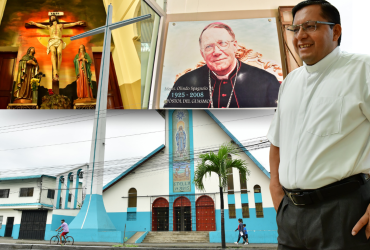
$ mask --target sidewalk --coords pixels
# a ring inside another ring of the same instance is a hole
[[[221,249],[221,243],[172,243],[164,244],[142,243],[137,244],[128,244],[131,245],[136,245],[137,247],[130,247],[123,248],[127,250],[142,249],[148,250],[171,249],[181,250],[183,249],[187,250],[194,249]],[[60,246],[50,245],[50,241],[26,240],[16,240],[9,238],[0,237],[0,250],[21,249],[30,249],[35,250],[48,249],[52,250],[62,248]],[[112,247],[113,245],[117,245],[120,243],[109,243],[87,242],[75,242],[73,246],[62,246],[64,248],[71,250],[75,249],[82,250],[94,249],[98,250],[102,249],[106,250],[113,250],[122,249],[122,247]],[[243,245],[241,244],[237,245],[230,243],[226,244],[228,250],[235,249],[271,250],[277,250],[277,244],[255,244]]]

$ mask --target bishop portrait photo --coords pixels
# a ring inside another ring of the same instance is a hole
[[[273,108],[277,106],[279,88],[283,78],[281,66],[280,54],[277,37],[274,40],[274,33],[272,19],[261,18],[257,19],[239,20],[228,21],[235,24],[235,32],[225,21],[208,23],[205,27],[201,21],[203,28],[198,36],[196,53],[200,55],[203,60],[194,63],[194,67],[185,69],[184,65],[189,61],[194,62],[194,53],[186,53],[195,49],[180,51],[176,54],[178,62],[172,67],[167,67],[171,62],[171,53],[165,58],[162,81],[161,102],[164,108]],[[248,25],[241,25],[249,22],[251,26],[257,23],[272,30],[270,36],[262,43],[263,36],[249,36],[245,34],[241,35],[242,42],[238,42],[237,34],[241,34],[242,29],[247,30]],[[182,24],[178,22],[169,27],[168,41],[171,45],[171,29]],[[177,45],[185,46],[189,38],[183,38],[186,40]],[[270,42],[270,46],[259,47],[255,44],[266,44]],[[183,70],[178,73],[177,68],[182,68]],[[262,56],[261,50],[268,56]]]

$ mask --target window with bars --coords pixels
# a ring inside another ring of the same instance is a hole
[[[250,218],[249,209],[249,204],[247,203],[242,203],[242,217],[245,218]]]
[[[262,203],[255,203],[256,209],[255,207],[256,211],[256,217],[258,218],[262,218],[264,217],[263,212],[263,208]]]
[[[59,203],[59,207],[61,210],[62,206],[62,197],[60,197]]]
[[[3,216],[0,216],[0,230],[2,228],[3,218]]]
[[[136,207],[137,205],[137,190],[135,188],[131,188],[128,193],[128,207]]]
[[[33,187],[31,188],[21,188],[20,191],[20,197],[32,197],[33,195],[34,188]]]
[[[72,198],[72,194],[70,193],[69,192],[68,198],[68,202],[71,202]]]
[[[241,193],[244,194],[248,193],[247,192],[247,182],[246,175],[242,175],[239,171],[240,181]]]
[[[236,213],[235,204],[228,204],[229,210],[229,218],[236,218]]]
[[[55,194],[55,190],[52,189],[48,189],[47,198],[54,199]]]
[[[9,198],[9,190],[11,189],[0,189],[0,198]]]

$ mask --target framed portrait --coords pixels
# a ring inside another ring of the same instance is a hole
[[[160,99],[159,108],[257,108],[276,108],[279,88],[283,78],[279,42],[275,17],[261,18],[214,21],[199,21],[169,22],[164,58],[161,84],[160,89]]]

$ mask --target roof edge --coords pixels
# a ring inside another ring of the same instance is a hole
[[[45,175],[34,175],[30,176],[20,176],[8,177],[4,177],[0,178],[0,181],[15,180],[32,179],[40,178],[45,177],[56,179],[56,177],[55,176]]]
[[[219,126],[238,146],[242,149],[245,153],[260,169],[269,179],[270,177],[270,173],[259,163],[257,159],[255,159],[253,155],[240,143],[237,139],[221,122],[208,110],[204,110]]]
[[[118,176],[103,187],[103,192],[105,191],[116,183],[124,177],[130,172],[141,165],[142,164],[161,151],[161,150],[165,148],[165,145],[163,144],[157,148],[143,158],[132,166],[126,170]]]

